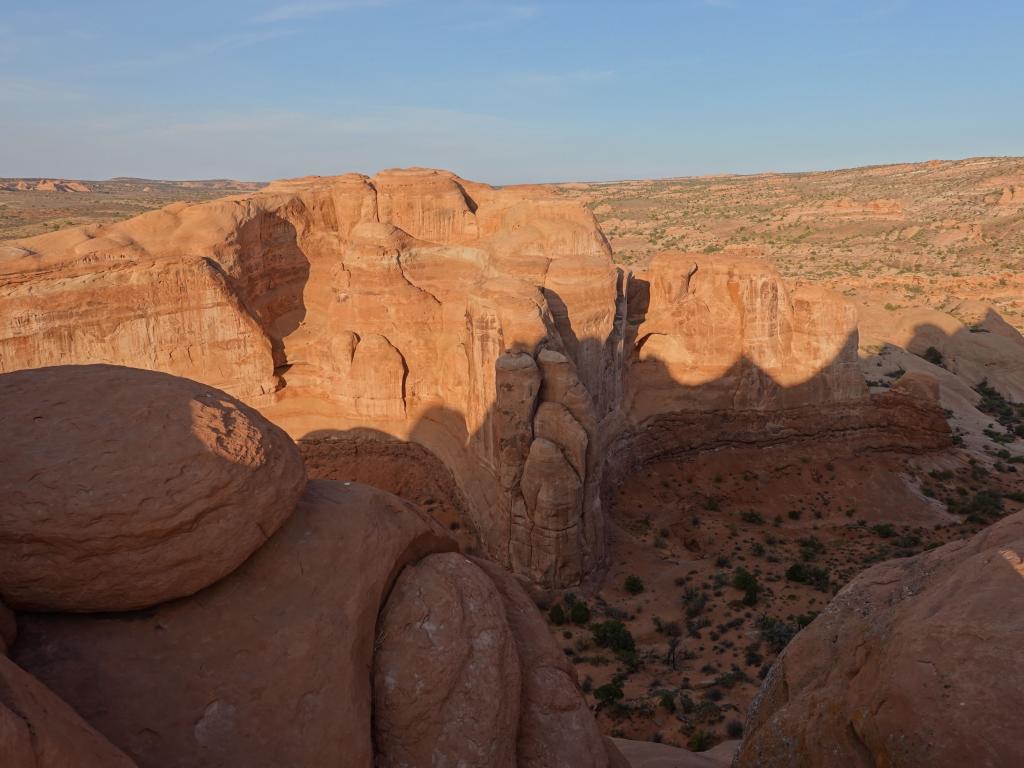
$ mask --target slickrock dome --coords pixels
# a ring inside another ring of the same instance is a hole
[[[746,737],[736,765],[762,768],[847,766],[861,768],[883,765],[898,768],[948,768],[1020,765],[1024,760],[1019,706],[1024,685],[1024,668],[1020,663],[1020,645],[1024,630],[1024,514],[1018,512],[967,540],[955,542],[912,558],[891,560],[861,573],[835,597],[824,612],[794,639],[773,666],[747,720]]]
[[[209,386],[157,372],[98,365],[52,367],[0,375],[0,410],[3,414],[4,438],[0,443],[0,595],[12,608],[40,610],[105,611],[140,608],[193,593],[230,573],[266,540],[290,514],[306,480],[299,451],[287,435],[248,406]]]

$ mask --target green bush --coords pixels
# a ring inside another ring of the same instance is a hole
[[[594,690],[594,696],[601,704],[608,704],[622,699],[624,695],[622,688],[618,683],[612,682],[603,685]]]
[[[596,623],[591,626],[592,635],[595,643],[600,647],[616,651],[632,651],[635,647],[634,639],[629,631],[621,621],[615,620],[609,620],[604,622]]]
[[[787,570],[785,575],[788,580],[809,585],[823,592],[828,591],[830,584],[830,576],[828,570],[820,567],[800,562],[802,563],[795,563]]]
[[[591,619],[591,611],[585,602],[577,601],[572,604],[569,616],[571,623],[582,626],[588,624]]]
[[[626,577],[624,584],[625,591],[632,595],[637,595],[644,592],[645,588],[643,581],[637,575],[631,575]]]
[[[735,570],[733,577],[732,584],[735,588],[744,592],[743,603],[751,606],[756,604],[758,599],[758,595],[762,588],[756,576],[741,566]]]
[[[556,604],[551,607],[548,613],[551,621],[554,625],[559,626],[564,625],[566,618],[563,608],[560,604]]]
[[[702,752],[708,750],[714,745],[715,739],[712,733],[699,728],[690,737],[688,741],[688,748],[694,752]]]

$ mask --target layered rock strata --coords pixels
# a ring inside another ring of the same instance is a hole
[[[646,275],[630,275],[612,265],[609,246],[589,210],[536,188],[493,189],[440,171],[410,170],[278,182],[256,193],[195,205],[178,204],[121,223],[68,230],[0,246],[0,371],[72,362],[107,362],[161,370],[198,379],[250,403],[298,439],[362,440],[366,429],[424,446],[451,471],[487,557],[542,586],[567,587],[598,568],[605,558],[601,487],[608,453],[612,476],[625,466],[614,446],[634,439],[663,417],[715,414],[723,441],[753,415],[814,431],[872,404],[856,368],[857,335],[853,311],[840,297],[809,287],[789,293],[767,263],[677,253],[662,254]],[[899,443],[898,430],[888,430],[882,442]]]

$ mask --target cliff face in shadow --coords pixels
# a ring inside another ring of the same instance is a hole
[[[109,362],[155,368],[214,384],[247,400],[296,437],[316,443],[328,431],[338,448],[352,430],[368,429],[424,447],[449,470],[486,555],[539,586],[573,585],[602,565],[606,554],[601,489],[622,472],[653,457],[733,441],[793,439],[828,433],[866,436],[863,444],[919,445],[919,434],[901,432],[902,399],[878,410],[857,369],[855,320],[849,307],[834,294],[805,288],[789,294],[771,267],[759,262],[669,252],[655,260],[646,276],[629,275],[612,266],[608,244],[588,210],[530,189],[495,189],[438,171],[413,170],[278,182],[253,195],[167,209],[114,225],[70,230],[5,245],[0,263],[0,371],[60,362]],[[929,446],[945,440],[934,409],[922,417]]]

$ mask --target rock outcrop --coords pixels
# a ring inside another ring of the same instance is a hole
[[[533,440],[533,417],[542,383],[535,357],[547,348],[565,355],[587,394],[581,410],[590,422],[616,405],[616,349],[614,343],[618,276],[604,237],[585,208],[518,189],[496,190],[440,171],[387,171],[371,179],[358,175],[279,182],[251,195],[195,205],[179,204],[114,225],[85,227],[7,244],[0,269],[0,371],[72,362],[107,362],[160,370],[201,380],[256,406],[295,437],[367,427],[423,445],[447,464],[465,497],[487,554],[501,563],[551,585],[572,583],[602,560],[599,510],[585,504],[584,494],[555,510],[544,500],[528,504],[519,485]],[[580,489],[596,487],[600,464],[578,467]]]
[[[74,617],[57,614],[25,614],[12,658],[45,682],[140,765],[167,768],[213,766],[346,765],[425,765],[459,759],[463,765],[536,767],[562,765],[606,767],[609,754],[577,684],[574,673],[547,632],[545,623],[521,587],[499,568],[452,553],[455,543],[420,510],[382,491],[352,483],[311,480],[295,512],[276,534],[234,573],[196,595],[141,612]]]
[[[14,642],[17,636],[17,622],[14,613],[0,600],[0,654],[5,654],[7,650]]]
[[[1024,681],[1024,672],[1017,661],[1024,624],[1024,514],[1017,513],[974,536],[913,557],[880,563],[858,576],[838,594],[819,617],[799,633],[774,664],[749,716],[737,766],[833,766],[870,767],[882,765],[898,768],[1017,765],[1024,761],[1017,707]]]
[[[4,415],[4,435],[0,451],[0,595],[13,608],[38,610],[105,611],[141,608],[198,591],[231,572],[265,542],[291,512],[306,480],[301,457],[289,437],[248,406],[206,385],[156,372],[109,366],[59,366],[0,375],[0,408]]]
[[[713,413],[744,423],[748,413],[776,415],[792,423],[814,417],[807,431],[828,430],[834,404],[850,412],[871,403],[856,366],[856,324],[852,308],[836,295],[806,287],[789,293],[768,264],[730,255],[663,254],[645,275],[634,277],[611,265],[609,246],[589,210],[542,188],[493,188],[438,171],[413,169],[279,182],[251,194],[194,205],[178,204],[116,224],[78,228],[5,244],[0,251],[0,371],[73,362],[121,363],[195,378],[250,403],[297,439],[329,436],[334,447],[368,427],[389,438],[415,442],[437,456],[451,472],[487,557],[545,587],[572,586],[605,562],[604,519],[600,497],[608,447],[625,434],[627,441],[663,415]]]
[[[423,510],[384,491],[357,483],[321,480],[306,483],[295,445],[254,411],[204,385],[152,371],[93,365],[31,370],[0,376],[1,403],[12,416],[3,498],[15,501],[0,519],[6,594],[16,595],[19,606],[43,604],[48,612],[14,614],[0,604],[0,668],[0,762],[20,768],[69,765],[174,768],[213,766],[345,766],[450,764],[534,768],[562,765],[607,768],[619,753],[603,740],[570,667],[523,587],[499,567],[457,554],[457,542]],[[201,591],[151,606],[156,593],[192,579],[196,557],[209,565]],[[218,571],[239,540],[248,560],[224,574]],[[259,528],[262,519],[271,530],[249,548],[246,525]],[[163,523],[173,512],[184,518],[177,525]],[[146,450],[147,443],[162,442],[161,453]],[[182,529],[200,538],[179,540]]]
[[[703,254],[665,252],[653,258],[649,271],[629,280],[623,405],[600,426],[605,438],[603,483],[608,492],[625,474],[651,461],[731,446],[830,443],[835,451],[898,450],[928,451],[950,446],[950,429],[937,403],[901,391],[870,396],[858,363],[857,314],[839,294],[809,285],[789,292],[776,271],[764,262],[736,257],[717,258]]]
[[[484,572],[460,553],[431,555],[403,570],[382,613],[374,663],[374,738],[380,766],[460,765],[469,768],[509,768],[515,766],[521,672],[515,644],[498,591]]]
[[[441,530],[411,505],[367,486],[313,480],[286,524],[237,571],[197,595],[136,613],[73,617],[56,614],[24,614],[12,658],[43,681],[141,766],[180,767],[190,766],[371,765],[372,670],[378,611],[401,568],[427,554],[455,548]]]
[[[135,764],[85,722],[65,703],[9,660],[0,654],[0,763],[6,768],[68,768],[134,768]]]

